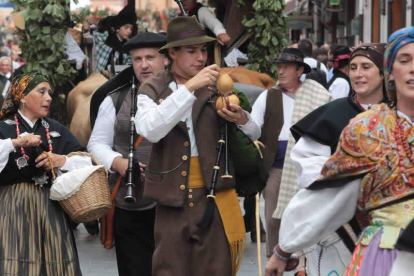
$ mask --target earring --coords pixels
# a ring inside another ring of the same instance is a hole
[[[27,103],[23,102],[23,108],[26,108],[26,104]]]

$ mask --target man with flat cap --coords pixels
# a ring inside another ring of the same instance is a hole
[[[131,87],[133,77],[138,88],[141,84],[157,74],[167,66],[168,60],[157,51],[167,42],[164,35],[147,32],[136,36],[123,45],[123,49],[130,52],[132,60],[132,65],[107,82],[97,90],[91,100],[90,118],[93,130],[87,147],[89,152],[96,156],[111,173],[109,179],[111,190],[113,189],[119,176],[125,177],[128,166],[128,158],[130,142],[130,113],[132,102]],[[155,201],[143,197],[143,185],[138,185],[140,181],[140,167],[144,168],[148,161],[152,145],[148,140],[144,139],[135,151],[135,158],[140,163],[133,166],[137,171],[134,176],[136,203],[125,203],[126,188],[124,180],[115,198],[114,234],[119,275],[124,276],[138,275],[142,276],[151,275],[151,267],[154,244]]]
[[[169,69],[150,79],[140,87],[138,98],[138,107],[135,122],[137,132],[154,143],[146,173],[144,196],[157,201],[155,229],[155,240],[156,246],[153,258],[153,276],[206,276],[215,275],[226,276],[235,275],[242,261],[246,234],[241,212],[235,189],[235,178],[222,178],[225,172],[225,159],[223,154],[216,165],[217,154],[216,147],[220,137],[220,122],[223,118],[229,122],[229,135],[241,130],[254,141],[260,136],[260,129],[239,106],[230,104],[231,110],[223,109],[217,111],[210,102],[217,96],[209,92],[208,87],[213,85],[219,76],[219,68],[216,64],[205,67],[207,59],[207,43],[216,40],[207,36],[203,26],[193,17],[178,17],[170,21],[167,30],[167,45],[160,49],[169,56],[171,63]],[[211,181],[214,169],[219,171],[214,194],[209,194],[213,191]],[[230,173],[235,171],[230,161]]]

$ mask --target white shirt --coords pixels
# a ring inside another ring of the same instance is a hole
[[[113,150],[114,134],[114,127],[116,119],[116,110],[112,100],[110,96],[107,96],[101,104],[99,108],[98,114],[95,123],[91,136],[88,142],[87,149],[90,153],[97,157],[106,168],[112,173],[111,168],[113,161],[116,157],[122,157],[122,154]]]
[[[7,93],[11,83],[10,84],[10,80],[7,80],[7,81],[4,87],[3,91],[1,91],[3,98],[6,98]],[[5,78],[10,79],[11,75],[11,72],[10,72],[5,75],[4,74],[0,72],[1,75],[7,77]]]
[[[223,25],[210,10],[209,8],[205,7],[201,7],[198,11],[198,17],[201,24],[209,29],[217,36],[222,33],[226,33],[226,31]]]
[[[332,95],[334,99],[342,98],[344,97],[348,97],[348,96],[350,89],[349,83],[344,79],[342,78],[336,78],[329,88],[329,91]]]
[[[351,220],[354,215],[356,210],[357,200],[360,188],[361,179],[357,179],[339,188],[328,188],[317,190],[312,190],[302,189],[294,196],[283,213],[279,237],[279,245],[282,250],[289,253],[293,253],[302,250],[315,244],[334,232],[340,227]]]
[[[294,105],[294,100],[290,97],[283,93],[282,92],[284,124],[281,131],[279,137],[279,141],[287,141],[289,136]],[[253,121],[262,129],[264,122],[264,117],[266,109],[266,105],[268,90],[261,93],[255,102],[253,106],[251,116]]]
[[[191,156],[198,156],[198,151],[193,127],[192,116],[192,108],[197,98],[183,85],[178,85],[174,82],[170,82],[169,87],[174,92],[158,105],[151,99],[147,96],[142,94],[138,95],[138,106],[135,120],[135,124],[137,133],[148,139],[151,143],[157,143],[169,133],[180,121],[185,122],[190,139],[191,151]],[[260,129],[246,111],[249,121],[243,126],[238,126],[252,141],[257,140],[260,136]]]
[[[319,143],[303,135],[297,142],[292,149],[290,154],[292,162],[295,167],[298,180],[298,186],[301,188],[306,188],[310,186],[320,175],[323,166],[332,154],[330,147]]]
[[[309,57],[305,57],[304,60],[304,62],[310,66],[312,68],[317,68],[318,61],[316,59]],[[328,75],[329,73],[326,67],[323,63],[320,62],[320,69],[324,72],[325,72],[327,81],[328,83]],[[301,78],[299,79],[303,82],[305,80],[306,76],[306,74],[302,74]]]
[[[88,165],[92,165],[91,158],[87,156],[74,156],[70,157],[64,156],[66,159],[66,163],[59,169],[61,170],[70,171],[76,169],[81,168]],[[15,149],[10,138],[6,139],[0,141],[0,173],[4,168],[8,162],[9,154],[14,151]],[[18,111],[20,115],[26,122],[29,126],[33,128],[34,124],[19,111]]]

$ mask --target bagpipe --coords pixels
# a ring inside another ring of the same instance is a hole
[[[218,116],[220,128],[220,132],[217,150],[217,155],[211,179],[210,189],[207,196],[208,200],[207,207],[202,219],[197,225],[201,228],[207,228],[211,223],[215,208],[215,191],[220,169],[219,163],[224,150],[225,166],[225,171],[221,178],[236,178],[236,190],[239,196],[252,196],[263,190],[266,184],[268,174],[263,163],[263,157],[260,150],[261,143],[257,141],[253,141],[238,128],[234,123],[230,123]],[[252,107],[247,97],[241,92],[235,89],[233,81],[227,74],[221,74],[216,83],[216,91],[214,91],[216,98],[213,104],[216,109],[226,108],[231,111],[230,103],[238,105],[244,110],[251,112]],[[182,4],[182,0],[175,0],[183,16],[188,16]],[[215,48],[215,61],[220,67],[221,61],[221,56]],[[230,156],[234,166],[234,172],[230,173]]]
[[[267,182],[268,174],[263,162],[263,156],[260,149],[262,145],[259,141],[254,142],[233,123],[228,122],[222,118],[218,117],[220,128],[219,142],[218,141],[216,162],[213,169],[210,189],[207,196],[208,200],[207,207],[202,219],[197,225],[199,228],[208,228],[212,220],[215,208],[215,192],[217,180],[219,176],[220,167],[219,164],[224,150],[225,167],[225,171],[221,178],[225,179],[235,177],[236,187],[237,194],[242,197],[253,196],[261,192],[264,188]],[[216,83],[217,90],[216,95],[216,100],[212,103],[216,109],[226,108],[231,111],[230,103],[238,105],[244,110],[251,112],[252,107],[247,97],[241,92],[235,89],[233,81],[227,74],[221,74]],[[230,157],[234,168],[234,172],[230,173],[229,167]]]

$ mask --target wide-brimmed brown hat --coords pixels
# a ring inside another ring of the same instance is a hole
[[[197,20],[195,16],[190,17],[177,17],[171,20],[168,25],[167,30],[167,44],[161,48],[160,48],[159,52],[165,52],[166,49],[176,47],[193,45],[211,42],[216,40],[215,38],[207,36],[204,28]]]
[[[304,72],[302,73],[306,74],[310,72],[311,68],[308,64],[304,62],[304,56],[302,51],[298,49],[294,48],[284,48],[280,54],[279,55],[277,59],[271,59],[270,61],[277,64],[280,63],[295,63],[300,65],[304,67]]]

